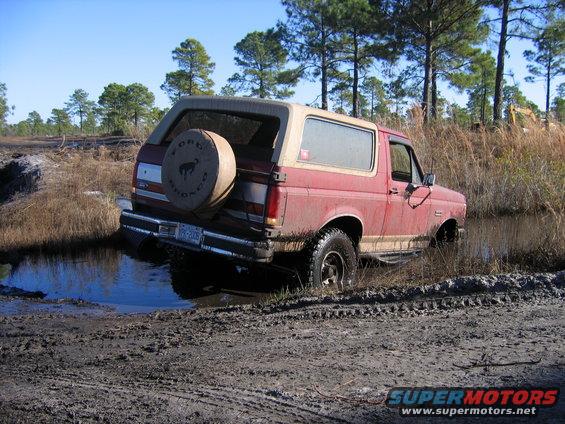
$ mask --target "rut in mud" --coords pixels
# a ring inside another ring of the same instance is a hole
[[[232,422],[410,422],[381,404],[387,390],[395,386],[515,386],[524,384],[565,388],[564,313],[565,285],[563,273],[527,276],[509,275],[496,278],[457,280],[416,289],[375,291],[351,296],[302,299],[273,306],[238,306],[190,311],[160,311],[147,315],[62,316],[55,313],[0,317],[0,416],[5,421],[66,422],[89,421],[116,422],[128,421],[191,422],[227,421]],[[563,400],[556,407],[542,411],[539,419],[549,421],[565,414]],[[500,417],[495,422],[510,422]]]

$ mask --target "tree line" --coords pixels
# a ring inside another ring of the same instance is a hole
[[[565,117],[565,83],[553,88],[554,80],[565,73],[565,26],[562,0],[281,0],[287,17],[267,30],[250,32],[234,45],[236,71],[216,94],[285,99],[293,95],[293,90],[302,79],[319,83],[319,95],[310,105],[370,119],[401,115],[410,103],[416,101],[424,120],[451,119],[462,124],[503,122],[505,109],[511,104],[529,108],[540,115],[536,105],[525,97],[506,68],[507,44],[513,38],[530,39],[534,49],[523,51],[529,74],[527,82],[542,82],[545,86],[545,116],[563,121]],[[125,85],[111,83],[105,87],[97,103],[90,101],[85,91],[76,89],[63,109],[54,109],[46,122],[35,112],[16,126],[33,133],[44,125],[59,134],[68,129],[72,115],[78,118],[80,131],[120,132],[129,126],[136,127],[157,122],[165,111],[154,107],[154,95],[140,83]],[[215,94],[212,76],[216,66],[203,45],[195,38],[188,38],[171,52],[178,69],[168,72],[161,87],[173,103],[185,95]],[[466,107],[446,101],[438,87],[440,81],[459,92],[468,95]],[[5,85],[0,85],[0,116],[4,125],[8,109]]]
[[[36,110],[29,113],[27,119],[10,126],[6,125],[5,118],[10,110],[7,101],[5,84],[0,84],[0,115],[4,110],[3,127],[3,132],[21,136],[28,136],[45,135],[60,136],[64,134],[97,134],[101,133],[114,134],[123,134],[142,125],[155,126],[168,110],[159,108],[154,106],[155,96],[147,87],[139,83],[133,83],[128,86],[116,83],[110,83],[104,89],[97,102],[89,99],[89,95],[84,89],[76,89],[62,108],[53,108],[49,117],[45,121]],[[73,117],[77,120],[79,124],[73,124]]]

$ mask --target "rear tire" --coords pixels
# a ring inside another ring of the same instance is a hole
[[[305,267],[304,278],[307,285],[313,287],[329,287],[340,290],[353,286],[355,280],[357,268],[357,255],[351,239],[342,231],[336,228],[328,228],[322,230],[311,242],[305,250]]]

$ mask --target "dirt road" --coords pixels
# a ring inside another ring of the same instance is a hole
[[[7,422],[345,422],[414,422],[380,403],[389,388],[396,386],[507,386],[524,385],[565,388],[565,286],[563,272],[529,280],[511,279],[471,285],[454,282],[433,288],[369,293],[347,297],[305,299],[275,306],[229,308],[123,316],[66,316],[37,314],[0,317],[0,421]],[[565,401],[561,398],[558,405],[525,422],[554,422],[565,414]],[[486,422],[483,417],[469,422]],[[495,422],[511,422],[498,417]]]

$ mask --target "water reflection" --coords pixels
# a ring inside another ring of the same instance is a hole
[[[256,284],[241,268],[238,272],[235,266],[226,266],[210,270],[205,263],[200,268],[172,267],[163,254],[140,257],[132,250],[104,247],[71,254],[29,257],[16,265],[0,280],[0,284],[30,291],[40,291],[47,294],[46,299],[74,298],[111,306],[120,312],[144,312],[157,309],[180,308],[193,308],[197,306],[219,306],[254,302],[277,288],[267,284]]]
[[[140,253],[120,247],[101,247],[73,254],[42,256],[31,256],[9,266],[0,266],[0,284],[30,291],[40,291],[47,294],[46,299],[74,298],[111,306],[120,312],[143,312],[157,309],[178,308],[193,308],[203,306],[219,306],[255,302],[282,288],[289,280],[285,275],[257,270],[252,275],[244,268],[239,268],[224,261],[197,260],[182,266],[170,264],[168,257],[164,251],[149,246]],[[564,230],[559,217],[545,216],[515,217],[497,218],[468,221],[466,239],[452,249],[440,250],[431,249],[426,255],[440,256],[447,267],[457,263],[457,257],[479,258],[487,262],[493,257],[503,257],[522,252],[529,252],[549,244],[563,247],[565,238]],[[373,281],[378,281],[379,272],[399,272],[397,267],[374,270],[367,275]]]

